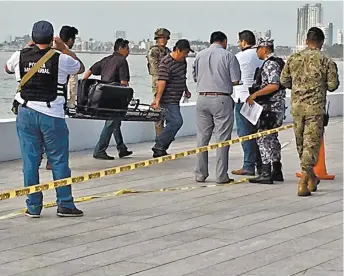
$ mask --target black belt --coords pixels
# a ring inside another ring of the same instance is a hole
[[[213,92],[200,92],[199,95],[206,96],[208,95],[213,96],[230,96],[229,93]]]

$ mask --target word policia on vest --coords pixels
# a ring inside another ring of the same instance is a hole
[[[44,74],[49,74],[50,76],[50,71],[48,67],[47,69],[45,64],[43,64],[39,70],[38,69],[37,73]],[[24,71],[25,73],[29,71],[32,67],[34,67],[36,63],[34,62],[29,62],[29,63],[28,67],[24,67]]]

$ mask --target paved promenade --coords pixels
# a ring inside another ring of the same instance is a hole
[[[249,184],[245,183],[223,187],[202,188],[196,190],[125,195],[99,199],[77,204],[86,214],[80,218],[57,218],[56,207],[44,209],[40,219],[31,219],[21,215],[10,219],[0,220],[0,275],[43,276],[65,276],[69,275],[92,276],[124,276],[128,275],[143,276],[232,276],[239,275],[284,276],[295,275],[318,276],[343,276],[343,216],[342,212],[343,196],[343,119],[332,118],[325,135],[327,171],[337,177],[332,181],[322,181],[317,192],[306,198],[298,198],[295,172],[300,171],[292,130],[280,132],[280,140],[284,147],[282,155],[286,182],[273,185]],[[73,189],[75,197],[87,196],[121,189],[144,190],[171,187],[182,187],[200,185],[194,181],[193,173],[195,155],[182,159],[75,185]],[[76,175],[151,158],[151,143],[129,145],[134,152],[133,157],[122,160],[106,161],[93,160],[91,150],[71,154],[72,175]],[[22,187],[21,161],[0,163],[0,190]],[[25,197],[0,202],[0,217],[24,207]],[[195,136],[175,140],[170,153],[195,148]],[[242,160],[241,145],[235,144],[230,149],[230,170],[239,168]],[[214,184],[215,151],[210,151],[211,175],[206,184]],[[41,166],[41,181],[50,180],[51,174]],[[46,191],[45,202],[55,201],[54,191]],[[111,148],[108,154],[116,154],[115,148]]]

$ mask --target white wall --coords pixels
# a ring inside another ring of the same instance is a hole
[[[99,138],[100,133],[104,125],[104,121],[73,119],[68,118],[67,122],[70,132],[70,151],[76,151],[93,148],[94,148]],[[16,133],[15,119],[0,119],[0,161],[6,161],[20,158],[20,152],[18,140]],[[155,137],[154,122],[123,122],[122,129],[123,136],[126,144],[152,141],[152,146]],[[181,110],[184,122],[183,126],[176,137],[188,136],[196,134],[196,122],[195,103],[188,103],[186,104],[182,104]],[[330,102],[330,116],[332,117],[343,116],[343,93],[331,93],[327,95]],[[288,105],[286,122],[291,122],[292,118],[290,114],[290,98],[286,97],[286,105]],[[114,139],[112,139],[112,144],[114,144]]]

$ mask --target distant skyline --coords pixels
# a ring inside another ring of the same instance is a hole
[[[226,33],[230,44],[236,44],[238,32],[245,29],[255,30],[259,32],[264,32],[269,29],[272,31],[272,37],[277,45],[285,45],[296,46],[297,9],[307,3],[321,3],[324,11],[324,25],[330,22],[334,23],[334,38],[338,29],[343,29],[343,1],[244,1],[200,2],[196,1],[186,2],[167,1],[153,2],[135,1],[111,2],[79,2],[55,2],[47,1],[31,2],[27,1],[23,2],[0,2],[0,42],[11,37],[31,34],[32,25],[39,20],[48,20],[53,24],[57,35],[62,25],[72,25],[78,28],[80,37],[85,40],[90,38],[103,41],[113,41],[116,30],[125,30],[127,39],[137,41],[147,38],[152,39],[155,29],[159,27],[166,27],[173,33],[182,33],[183,37],[192,40],[208,41],[211,31],[220,30]]]

